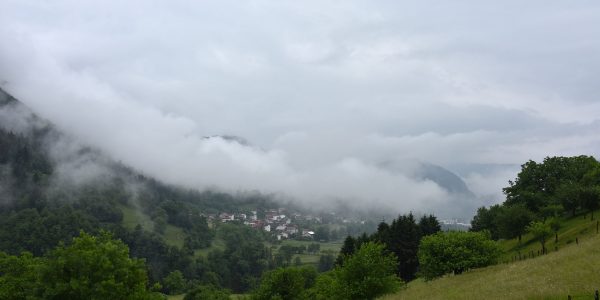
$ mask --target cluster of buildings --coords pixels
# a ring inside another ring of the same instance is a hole
[[[251,211],[248,213],[228,213],[224,212],[218,215],[208,215],[209,222],[230,222],[237,221],[258,230],[272,233],[278,240],[301,237],[308,239],[313,239],[314,231],[307,229],[301,229],[298,222],[303,221],[304,223],[308,222],[321,223],[321,218],[310,215],[303,215],[299,213],[292,213],[287,216],[285,207],[277,209],[272,209],[265,211],[263,218],[259,218],[257,211]]]

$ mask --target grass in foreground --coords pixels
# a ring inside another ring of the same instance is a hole
[[[448,276],[428,282],[418,280],[411,282],[399,293],[382,298],[387,300],[402,299],[562,299],[567,299],[567,295],[588,297],[575,297],[574,299],[593,299],[594,290],[600,289],[600,235],[581,240],[578,246],[572,243],[560,250],[537,258],[508,264],[502,264],[485,268],[473,270],[457,276]]]

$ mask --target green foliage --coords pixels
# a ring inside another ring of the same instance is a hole
[[[24,254],[18,257],[0,253],[0,299],[163,299],[159,294],[148,291],[147,286],[148,282],[144,263],[140,260],[130,258],[127,246],[121,242],[113,239],[108,233],[102,232],[98,237],[82,233],[68,246],[60,245],[43,258],[35,258],[30,254]]]
[[[294,266],[301,266],[302,264],[301,258],[298,256],[296,256],[294,260]]]
[[[48,260],[40,273],[40,279],[44,286],[43,297],[51,299],[141,299],[152,298],[153,294],[149,293],[146,288],[148,281],[143,261],[129,258],[129,251],[126,245],[119,241],[115,240],[106,232],[102,232],[98,237],[82,233],[74,239],[72,244],[68,246],[60,245],[48,255]]]
[[[336,267],[329,275],[325,275],[315,287],[315,295],[321,295],[322,298],[335,299],[373,299],[382,295],[392,293],[398,290],[401,285],[401,281],[396,275],[397,261],[395,255],[385,251],[385,245],[369,242],[362,245],[352,256],[346,257],[343,266]]]
[[[328,254],[324,254],[319,257],[318,267],[317,268],[319,272],[324,272],[328,271],[332,269],[335,263],[335,259],[332,253],[326,253]]]
[[[542,252],[546,252],[545,244],[548,237],[552,235],[553,231],[550,225],[550,224],[539,221],[535,221],[537,222],[532,222],[526,227],[526,231],[534,236],[534,238],[538,240],[542,246]]]
[[[418,224],[422,234],[422,236],[425,236],[437,233],[437,232],[441,231],[441,226],[439,222],[435,216],[430,214],[431,215],[421,217]]]
[[[11,256],[0,251],[0,299],[32,299],[40,288],[38,278],[38,272],[41,266],[44,262],[40,258],[36,258],[30,253],[24,253],[20,256]]]
[[[230,300],[230,292],[224,289],[220,289],[214,286],[210,285],[204,285],[193,289],[188,293],[184,296],[183,300]]]
[[[522,204],[534,212],[538,212],[540,208],[544,206],[545,199],[552,199],[560,188],[572,184],[578,184],[583,180],[587,173],[592,172],[597,168],[599,162],[590,156],[578,156],[574,157],[546,157],[542,163],[537,163],[531,160],[524,164],[515,181],[509,181],[509,187],[502,189],[507,196],[506,205]]]
[[[314,239],[318,241],[324,242],[328,242],[330,239],[330,234],[329,230],[327,226],[321,226],[317,228],[316,229],[314,235]]]
[[[402,215],[392,221],[389,226],[380,225],[377,232],[372,239],[385,245],[387,250],[396,255],[398,262],[397,272],[401,279],[407,282],[415,278],[418,266],[417,252],[422,235],[422,231],[420,227],[416,222],[412,213],[406,215]]]
[[[37,256],[42,255],[57,245],[59,241],[66,242],[77,236],[80,230],[86,230],[90,232],[94,232],[98,225],[92,220],[85,215],[69,206],[65,205],[54,209],[45,209],[40,212],[36,209],[30,208],[4,214],[0,214],[0,250],[15,254],[25,251],[31,252]]]
[[[340,265],[343,264],[344,258],[351,255],[355,252],[356,248],[356,240],[351,236],[347,236],[343,243],[343,245],[341,249],[337,259],[336,260],[336,265]]]
[[[518,237],[520,241],[522,235],[525,231],[525,227],[535,219],[535,215],[523,205],[514,205],[512,206],[504,206],[497,217],[496,222],[497,220],[498,231],[501,237],[506,238],[511,238]]]
[[[186,288],[186,281],[183,275],[178,269],[169,273],[163,280],[163,286],[166,293],[171,295],[180,294],[184,292]]]
[[[594,216],[592,212],[600,207],[600,186],[586,186],[580,188],[578,192],[581,207],[592,213],[591,217],[593,221]]]
[[[426,279],[432,279],[450,273],[459,274],[469,269],[483,267],[495,263],[500,254],[499,246],[482,233],[472,232],[448,232],[446,233],[439,233],[425,237],[421,242],[418,255],[420,264],[420,274]]]
[[[310,244],[309,244],[306,251],[309,253],[313,254],[317,254],[320,250],[320,244],[318,243],[312,243]]]
[[[252,299],[259,300],[284,299],[294,300],[299,299],[307,299],[309,296],[309,288],[314,285],[317,274],[316,270],[311,267],[290,267],[288,268],[279,268],[275,270],[267,272],[262,277],[260,286],[252,293]]]
[[[269,250],[264,244],[264,238],[260,232],[243,225],[227,224],[220,224],[218,234],[225,244],[225,248],[223,251],[219,250],[214,250],[208,253],[206,264],[206,268],[215,273],[220,280],[221,285],[236,292],[241,292],[246,291],[255,284],[255,282],[268,267],[271,254]]]
[[[519,237],[519,242],[528,224],[535,220],[544,220],[561,216],[566,212],[570,212],[573,217],[579,209],[583,209],[587,212],[592,212],[600,207],[600,163],[590,156],[577,156],[573,157],[546,157],[542,163],[530,161],[522,165],[521,170],[514,181],[509,181],[509,186],[503,189],[507,200],[501,205],[493,206],[489,209],[480,208],[472,221],[472,231],[488,230],[491,234],[493,239]]]
[[[503,208],[499,205],[492,205],[489,209],[485,207],[480,207],[477,211],[471,222],[471,226],[470,231],[482,231],[486,230],[490,232],[491,238],[495,240],[499,239],[500,235],[498,228],[498,217]]]

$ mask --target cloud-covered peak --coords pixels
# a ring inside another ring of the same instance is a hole
[[[600,144],[598,116],[600,112],[598,77],[600,71],[599,4],[588,2],[507,1],[489,4],[470,0],[449,3],[384,1],[375,3],[362,1],[324,2],[221,1],[215,2],[79,1],[11,1],[4,2],[0,15],[0,80],[1,86],[64,130],[120,160],[163,179],[199,188],[214,185],[233,190],[242,189],[277,191],[308,199],[353,197],[358,203],[392,203],[400,211],[432,206],[444,190],[432,182],[417,181],[378,168],[380,161],[423,161],[451,169],[466,166],[489,165],[503,168],[490,173],[481,168],[462,175],[476,195],[489,195],[487,202],[501,202],[500,188],[516,175],[513,168],[527,160],[556,155],[598,155]],[[247,138],[255,147],[220,139],[203,139],[220,133]]]

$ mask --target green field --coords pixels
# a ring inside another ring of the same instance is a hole
[[[552,250],[549,254],[529,259],[496,265],[485,268],[472,270],[461,275],[450,275],[428,282],[419,279],[409,283],[401,292],[382,298],[387,300],[400,299],[567,299],[568,295],[574,296],[573,299],[593,299],[594,290],[600,289],[600,234],[596,234],[596,221],[591,221],[589,216],[585,219],[581,216],[563,221],[563,227],[559,232],[558,252],[554,250],[554,237],[547,242],[547,247]],[[525,235],[520,249],[516,240],[502,241],[501,246],[509,252],[502,259],[509,260],[519,249],[523,254],[533,249],[536,253],[541,248],[540,244]],[[575,237],[579,238],[579,244],[575,244]]]
[[[320,251],[332,251],[336,253],[341,249],[343,243],[340,241],[322,243],[324,242],[305,241],[289,240],[285,240],[281,242],[281,245],[299,246],[303,245],[307,247],[311,244],[315,243],[319,243],[320,245]]]
[[[320,249],[321,253],[315,254],[297,254],[293,256],[292,261],[297,257],[300,257],[302,264],[310,264],[314,265],[318,264],[319,259],[322,252],[330,251],[336,256],[342,246],[342,242],[337,241],[324,243],[320,242],[308,241],[284,240],[279,244],[275,245],[267,242],[265,245],[267,247],[275,247],[275,253],[279,247],[283,245],[298,246],[303,245],[307,247],[312,243],[316,243],[320,244]],[[206,256],[210,251],[218,249],[223,250],[225,249],[224,241],[217,236],[212,242],[211,246],[203,249],[199,249],[194,252],[196,257],[201,256]]]
[[[153,223],[149,216],[146,215],[134,208],[128,206],[120,205],[119,207],[123,213],[123,219],[122,224],[127,228],[131,229],[135,228],[138,224],[142,226],[143,229],[149,231],[153,231]],[[179,247],[181,248],[183,246],[185,237],[186,235],[182,229],[178,227],[168,224],[163,235],[165,242],[169,245]]]
[[[129,206],[119,205],[119,207],[123,213],[123,219],[122,224],[127,228],[131,229],[135,228],[138,224],[141,225],[144,230],[151,231],[153,230],[153,223],[149,216],[142,213],[138,210]]]
[[[225,248],[225,243],[221,238],[217,237],[215,237],[212,241],[210,247],[205,248],[196,250],[195,249],[194,253],[196,257],[202,256],[206,256],[210,251],[215,250],[224,250]]]
[[[296,257],[300,257],[302,264],[308,264],[316,266],[318,264],[321,254],[324,252],[331,251],[335,256],[339,252],[342,246],[342,242],[330,242],[322,243],[324,242],[305,241],[289,240],[285,240],[281,242],[281,246],[285,245],[296,246],[301,246],[303,245],[307,247],[312,243],[316,243],[320,244],[320,253],[314,254],[310,254],[306,253],[302,254],[297,254],[292,257],[292,263]]]

